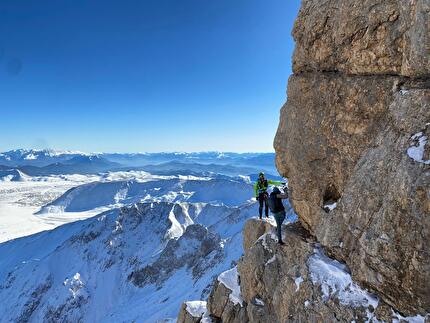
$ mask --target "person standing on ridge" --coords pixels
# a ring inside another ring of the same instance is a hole
[[[280,245],[284,245],[282,238],[281,230],[281,226],[286,216],[285,209],[281,199],[288,199],[288,189],[284,187],[284,193],[280,192],[279,188],[275,187],[270,194],[268,201],[269,207],[276,221],[277,226],[277,230],[278,242]]]
[[[258,202],[259,200],[259,218],[262,219],[263,204],[264,204],[265,210],[265,215],[267,219],[268,217],[268,204],[267,206],[268,192],[267,194],[268,185],[284,185],[285,183],[279,181],[267,180],[264,173],[260,171],[259,176],[259,177],[254,186],[255,197]]]

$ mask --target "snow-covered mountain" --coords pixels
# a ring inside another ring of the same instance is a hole
[[[84,155],[78,155],[66,160],[61,162],[57,162],[44,166],[34,166],[30,165],[20,166],[18,169],[32,176],[43,176],[63,174],[95,174],[101,172],[105,172],[110,170],[119,168],[121,165],[115,162],[112,162],[98,155],[92,155],[88,156]]]
[[[269,169],[274,169],[274,153],[244,153],[222,152],[173,152],[169,153],[164,152],[160,153],[105,153],[101,155],[106,158],[112,161],[120,163],[129,166],[140,166],[154,164],[159,164],[174,161],[179,162],[208,164],[212,163],[222,165],[230,164],[231,165],[254,166],[265,166]]]
[[[197,162],[187,162],[179,161],[173,160],[175,161],[164,162],[166,163],[146,165],[139,168],[152,174],[163,175],[173,175],[179,173],[183,175],[204,174],[216,174],[233,176],[241,174],[248,174],[252,173],[256,171],[256,169],[260,169],[260,165],[257,164],[252,166],[245,166],[226,164],[221,164],[215,163],[205,164]]]
[[[45,166],[53,163],[57,163],[63,162],[77,156],[88,156],[93,155],[78,151],[64,151],[48,149],[17,149],[9,151],[0,153],[0,165],[15,166],[29,165],[38,166]]]
[[[148,171],[173,171],[178,169],[185,170],[190,170],[200,172],[210,172],[225,173],[229,175],[237,173],[239,169],[241,174],[256,172],[262,170],[275,174],[277,173],[274,164],[274,153],[230,153],[226,152],[156,153],[87,153],[76,151],[63,151],[47,149],[41,150],[32,149],[28,150],[24,149],[19,149],[6,152],[0,153],[0,165],[12,167],[34,166],[41,167],[50,166],[51,168],[57,164],[62,165],[81,165],[81,172],[86,162],[92,158],[92,163],[97,162],[97,158],[104,161],[105,163],[110,162],[102,171],[111,170],[121,167],[136,167],[149,166]],[[40,170],[36,169],[29,169],[36,175],[47,175],[49,172],[49,168]],[[53,168],[57,175],[61,170],[70,173],[73,171],[79,171],[79,166],[72,169],[57,169]],[[90,169],[94,172],[101,171],[96,169]],[[192,164],[196,164],[190,168],[186,166]],[[223,164],[224,168],[218,166]],[[202,164],[207,167],[201,167]],[[159,164],[167,164],[162,166]]]
[[[54,230],[0,244],[0,306],[2,310],[1,322],[19,321],[24,322],[130,322],[134,320],[141,322],[151,322],[176,317],[181,300],[205,296],[214,277],[231,266],[232,261],[241,255],[242,223],[254,213],[253,204],[239,208],[206,204],[174,203],[159,202],[139,204],[119,210],[115,209],[90,219],[65,225]]]
[[[18,169],[5,167],[0,167],[0,181],[25,181],[29,179],[29,176]]]
[[[58,198],[42,208],[39,213],[64,211],[79,212],[101,207],[108,207],[114,205],[124,205],[138,202],[159,201],[176,202],[180,201],[197,202],[204,202],[214,204],[224,204],[230,206],[240,205],[251,199],[253,195],[253,190],[252,185],[244,180],[240,181],[230,179],[192,178],[186,179],[182,178],[169,178],[143,182],[134,180],[99,182],[95,182],[86,184],[72,188]]]
[[[92,175],[57,175],[28,177],[26,182],[0,182],[0,222],[8,215],[1,212],[12,212],[23,203],[30,204],[36,214],[26,215],[30,221],[40,221],[44,224],[57,223],[54,229],[0,243],[0,322],[174,322],[183,300],[206,298],[214,280],[221,273],[233,267],[242,254],[242,228],[246,220],[257,215],[257,204],[251,200],[253,191],[249,176],[230,176],[213,173],[207,176],[155,175],[140,171],[121,171]],[[0,225],[0,234],[9,227]],[[290,216],[294,220],[294,214],[288,205]],[[54,192],[47,191],[51,187],[58,187]],[[108,210],[94,216],[100,210]]]

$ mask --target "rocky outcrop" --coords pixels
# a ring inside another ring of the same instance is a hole
[[[430,2],[426,0],[403,1],[393,0],[344,1],[339,0],[319,1],[308,0],[303,2],[292,33],[297,43],[293,59],[293,73],[288,82],[288,101],[282,108],[279,126],[274,143],[278,170],[289,179],[290,200],[302,224],[330,254],[348,265],[354,281],[374,292],[385,302],[406,315],[426,314],[430,312],[430,216],[430,168],[429,164],[430,100],[429,20]]]
[[[428,0],[373,0],[357,1],[349,0],[345,1],[337,0],[320,1],[316,0],[303,0],[301,9],[294,25],[293,34],[296,44],[293,60],[293,70],[296,75],[303,72],[328,71],[334,71],[346,74],[363,75],[376,74],[380,75],[429,76],[430,72],[429,53],[429,47],[430,36],[428,23],[430,7]]]
[[[183,267],[191,268],[193,276],[197,279],[202,276],[207,268],[218,263],[224,254],[220,245],[220,237],[210,231],[202,225],[198,224],[192,224],[187,226],[184,233],[177,240],[173,239],[169,240],[165,248],[160,254],[159,258],[151,264],[132,272],[128,278],[131,282],[137,286],[142,287],[148,284],[154,284],[160,287],[165,280],[169,278],[175,271]],[[210,261],[207,258],[210,253],[212,257]]]
[[[244,226],[243,233],[244,231],[243,238],[243,246],[245,251],[249,250],[258,239],[264,234],[270,231],[272,227],[270,223],[266,221],[247,221]]]
[[[244,230],[244,245],[249,243],[249,247],[244,249],[245,253],[239,262],[237,268],[239,276],[241,302],[237,301],[238,295],[231,296],[235,292],[225,285],[222,279],[218,279],[209,297],[207,304],[208,313],[214,322],[349,322],[380,321],[405,320],[412,319],[403,317],[376,295],[369,292],[354,282],[347,266],[326,256],[322,248],[306,230],[298,222],[283,226],[285,246],[278,246],[274,227],[258,220],[248,220]],[[177,322],[187,322],[184,304]],[[424,317],[418,316],[413,319],[424,321]],[[252,236],[257,238],[251,243]],[[262,236],[256,236],[263,231]]]
[[[246,310],[243,306],[243,304],[235,303],[229,297],[232,292],[231,290],[217,280],[208,299],[208,311],[213,319],[217,321],[228,323],[237,322],[247,322],[248,318]]]
[[[207,315],[206,302],[198,301],[194,301],[192,302],[186,302],[182,304],[177,321],[179,323],[200,323],[211,322]]]

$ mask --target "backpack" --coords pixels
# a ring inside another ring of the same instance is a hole
[[[267,201],[269,208],[272,213],[277,213],[285,210],[281,199],[276,196],[278,194],[273,192],[272,192],[269,197]]]

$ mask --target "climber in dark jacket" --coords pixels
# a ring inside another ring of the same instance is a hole
[[[262,219],[263,203],[265,207],[265,215],[267,219],[268,217],[268,207],[267,203],[268,193],[267,194],[268,185],[281,185],[286,183],[284,183],[279,181],[267,180],[264,173],[260,171],[259,176],[259,178],[254,185],[254,189],[255,195],[256,200],[259,201],[259,218]]]
[[[282,201],[282,199],[287,199],[288,197],[288,189],[286,188],[284,189],[284,193],[281,193],[281,192],[276,186],[271,193],[269,197],[268,202],[271,212],[272,212],[277,224],[277,230],[278,242],[280,245],[284,245],[284,242],[282,241],[281,226],[286,216],[285,208],[284,207]]]

